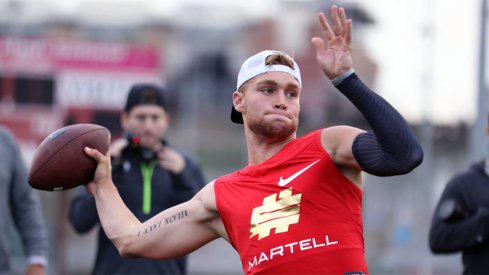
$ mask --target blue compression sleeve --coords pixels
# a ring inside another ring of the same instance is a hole
[[[420,164],[423,158],[423,151],[410,127],[400,114],[387,102],[382,98],[373,92],[360,80],[356,74],[352,74],[342,82],[336,86],[357,108],[364,116],[371,126],[372,130],[362,134],[358,135],[354,141],[352,148],[353,155],[363,170],[370,174],[378,176],[388,176],[404,174],[408,173]]]

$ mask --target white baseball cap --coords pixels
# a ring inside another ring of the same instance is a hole
[[[292,58],[294,69],[291,68],[285,65],[276,64],[272,65],[266,65],[266,58],[271,55],[279,51],[265,50],[254,55],[245,60],[242,65],[238,75],[237,84],[237,91],[241,86],[242,84],[256,76],[267,72],[274,71],[284,72],[289,74],[296,78],[300,87],[302,86],[300,70],[296,62]],[[242,124],[243,122],[241,113],[235,110],[234,106],[232,107],[231,118],[232,122]]]

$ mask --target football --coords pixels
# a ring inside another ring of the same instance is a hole
[[[106,128],[102,126],[94,124],[74,124],[58,129],[52,133],[43,140],[36,150],[32,159],[29,171],[28,180],[31,187],[39,190],[52,191],[59,191],[71,189],[89,182],[93,179],[94,173],[97,165],[96,161],[85,154],[84,147],[86,146],[99,150],[102,154],[106,154],[109,148],[110,140],[110,131]]]

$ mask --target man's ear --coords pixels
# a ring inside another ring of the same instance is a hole
[[[234,107],[238,112],[242,112],[244,99],[244,95],[242,92],[236,91],[233,94],[233,103]]]

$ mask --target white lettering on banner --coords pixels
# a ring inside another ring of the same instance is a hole
[[[315,249],[339,244],[339,241],[330,241],[330,237],[326,234],[322,243],[315,238],[310,238],[290,243],[285,244],[272,248],[268,251],[261,252],[258,256],[254,256],[252,261],[248,261],[248,271],[255,267],[266,261],[272,260],[275,258],[289,254],[299,253],[306,250]]]
[[[25,59],[42,59],[70,61],[88,61],[102,63],[112,63],[117,64],[126,58],[129,54],[130,48],[126,45],[114,43],[98,43],[86,41],[51,41],[43,39],[27,39],[8,37],[3,40],[3,46],[5,55],[7,56]]]
[[[88,43],[76,42],[78,43],[70,42],[65,42],[63,43],[56,44],[53,50],[53,54],[58,58],[64,60],[73,60],[94,61],[101,62],[114,63],[121,62],[128,54],[128,48],[121,45],[113,44],[106,44]]]
[[[44,58],[48,48],[48,44],[47,41],[37,41],[34,43],[26,43],[25,41],[13,38],[7,38],[4,43],[4,49],[6,56],[20,57],[24,59],[40,59]]]
[[[62,73],[57,76],[56,83],[56,103],[61,106],[66,107],[82,107],[91,108],[120,109],[123,107],[126,96],[131,86],[138,82],[149,82],[161,84],[156,75],[126,75],[104,74],[102,73],[98,75],[78,73]]]

